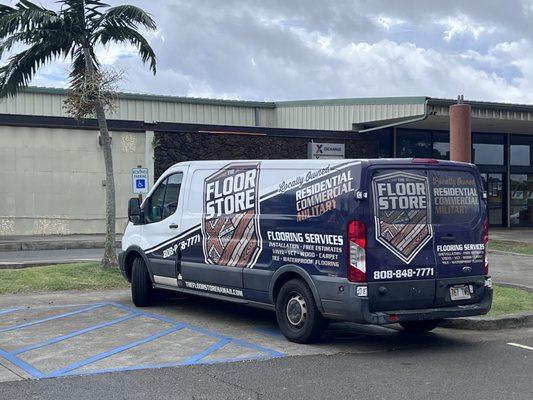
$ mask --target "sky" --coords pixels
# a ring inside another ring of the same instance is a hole
[[[127,2],[140,6],[152,15],[158,26],[157,31],[146,34],[158,57],[158,71],[155,77],[139,59],[134,48],[115,46],[98,49],[98,56],[104,65],[125,72],[120,86],[121,91],[183,96],[268,101],[333,98],[403,96],[424,96],[454,98],[463,93],[466,99],[533,104],[533,0],[461,0],[431,1],[423,0],[196,0],[192,1],[170,0],[107,0],[112,6]],[[40,70],[32,84],[37,86],[66,87],[69,61],[61,59]],[[43,0],[39,3],[48,8],[59,9],[54,0]]]

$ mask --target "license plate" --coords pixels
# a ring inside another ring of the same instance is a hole
[[[450,296],[452,301],[460,300],[464,300],[471,299],[471,293],[470,289],[468,285],[458,285],[450,287]]]

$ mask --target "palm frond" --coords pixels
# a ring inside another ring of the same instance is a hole
[[[59,15],[53,11],[39,6],[27,0],[21,0],[13,7],[2,5],[0,8],[0,38],[5,38],[16,32],[33,30],[43,26],[55,23],[59,21]]]
[[[27,86],[37,71],[37,69],[47,62],[61,56],[63,52],[61,48],[54,45],[40,42],[33,45],[27,49],[11,57],[8,63],[0,68],[0,97],[10,96],[14,96],[19,89]]]
[[[154,51],[146,39],[141,34],[131,27],[123,26],[118,26],[112,23],[108,22],[102,26],[101,30],[96,33],[94,38],[105,45],[111,42],[122,43],[126,42],[131,44],[137,48],[141,60],[145,63],[149,63],[150,68],[155,75],[156,71],[156,56]]]
[[[102,15],[102,23],[105,21],[121,26],[134,27],[138,25],[141,25],[150,30],[155,30],[156,26],[155,22],[149,14],[143,10],[135,6],[129,5],[122,5],[110,8]]]

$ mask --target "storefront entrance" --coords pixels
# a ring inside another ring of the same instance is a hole
[[[492,226],[505,226],[506,222],[504,218],[505,183],[504,174],[500,173],[481,173],[484,189],[487,193],[487,203],[489,224]]]

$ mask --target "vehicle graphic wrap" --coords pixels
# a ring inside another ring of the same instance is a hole
[[[431,211],[430,206],[428,180],[425,175],[406,172],[379,173],[373,177],[372,184],[373,192],[376,240],[382,244],[405,263],[409,264],[426,244],[433,238],[433,232],[431,222]]]
[[[259,224],[259,170],[260,162],[254,163],[232,163],[206,178],[204,182],[204,196],[202,226],[203,245],[205,260],[207,264],[244,268],[253,266],[261,249],[261,240]]]
[[[345,243],[344,235],[347,224],[359,203],[354,201],[355,191],[360,187],[361,163],[352,161],[337,165],[326,164],[314,169],[303,169],[262,170],[260,163],[252,162],[229,163],[221,169],[199,171],[203,188],[190,194],[191,207],[196,206],[199,212],[190,215],[190,220],[199,222],[172,239],[146,250],[150,257],[169,259],[177,256],[184,262],[203,263],[234,268],[274,269],[287,264],[299,265],[313,273],[323,273],[336,276],[345,274],[346,259],[344,255]],[[321,227],[320,231],[315,230],[317,222]]]

